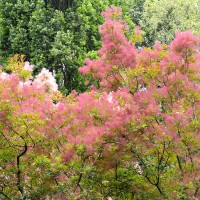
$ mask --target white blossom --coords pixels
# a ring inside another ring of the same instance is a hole
[[[31,66],[29,62],[25,62],[24,69],[24,70],[31,71],[32,71],[34,66],[32,64]]]
[[[45,90],[49,92],[53,92],[58,90],[58,86],[55,79],[50,71],[48,70],[44,68],[43,68],[41,72],[36,76],[33,82],[33,85],[36,85],[37,88],[44,87],[45,87]]]

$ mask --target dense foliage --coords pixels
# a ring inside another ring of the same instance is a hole
[[[172,0],[146,0],[144,4],[144,10],[141,17],[140,24],[142,28],[145,32],[145,44],[152,46],[156,39],[161,42],[169,44],[173,40],[175,35],[174,36],[175,31],[180,31],[193,30],[194,34],[200,36],[200,25],[199,20],[200,16],[199,12],[200,4],[200,0],[180,0],[176,1]]]
[[[59,157],[56,148],[59,141],[51,139],[48,135],[47,125],[51,118],[51,124],[52,122],[51,114],[54,113],[55,108],[55,104],[53,103],[60,94],[57,90],[57,85],[52,75],[48,70],[44,69],[39,73],[33,81],[30,76],[33,68],[28,62],[24,62],[23,56],[19,57],[17,54],[15,57],[9,60],[9,63],[6,69],[14,73],[9,74],[1,71],[0,74],[0,199],[41,199],[48,192],[53,192],[56,187],[55,178],[58,169],[55,168],[54,160],[56,162],[58,167]]]
[[[83,78],[78,72],[78,67],[83,65],[86,54],[91,57],[96,57],[95,51],[101,47],[100,35],[98,33],[98,26],[103,23],[103,18],[101,18],[100,14],[106,7],[111,5],[120,6],[124,9],[124,15],[126,15],[129,23],[133,26],[130,16],[133,16],[133,11],[136,7],[138,1],[132,0],[128,1],[118,0],[74,0],[76,1],[68,0],[65,1],[61,0],[0,0],[0,62],[3,66],[7,59],[15,54],[24,54],[28,60],[35,64],[34,74],[37,74],[41,71],[42,67],[45,67],[55,74],[60,89],[63,93],[67,94],[74,89],[78,91],[83,91],[86,89]],[[137,14],[133,17],[138,20],[139,15]]]
[[[200,121],[200,69],[199,38],[193,35],[191,31],[183,32],[177,32],[175,38],[170,45],[161,44],[157,41],[153,48],[145,48],[138,50],[135,45],[141,42],[141,29],[137,26],[133,35],[130,37],[127,23],[121,18],[121,9],[114,7],[110,7],[102,14],[106,19],[99,31],[102,36],[102,47],[98,52],[98,59],[86,59],[86,65],[79,69],[88,79],[90,91],[80,94],[73,92],[68,97],[62,97],[61,93],[57,91],[58,87],[52,75],[48,70],[44,69],[35,78],[31,77],[32,67],[28,62],[24,62],[24,57],[17,55],[9,61],[6,70],[13,73],[0,72],[0,198],[7,199],[117,199],[200,199],[200,165],[199,161],[200,149]],[[131,40],[126,39],[125,34],[129,35]]]
[[[84,84],[85,81],[78,71],[78,67],[83,66],[85,57],[98,58],[96,51],[101,48],[101,41],[98,32],[99,25],[103,23],[103,18],[100,17],[100,13],[108,7],[112,5],[122,7],[124,15],[130,26],[141,25],[143,32],[143,43],[139,46],[153,46],[154,42],[158,40],[163,43],[169,44],[173,40],[175,31],[193,30],[194,34],[199,36],[199,9],[200,5],[198,0],[193,0],[189,1],[185,0],[174,1],[162,0],[125,0],[69,0],[0,0],[0,63],[4,66],[9,58],[15,54],[24,54],[28,60],[35,64],[34,75],[38,74],[44,66],[47,68],[55,75],[58,85],[60,91],[65,94],[69,94],[74,89],[81,93],[88,89]]]

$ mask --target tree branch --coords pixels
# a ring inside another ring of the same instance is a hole
[[[20,163],[20,159],[27,151],[28,147],[26,142],[24,138],[21,136],[21,137],[24,141],[25,142],[24,147],[24,148],[21,153],[17,156],[17,170],[18,168],[17,173],[17,184],[16,184],[18,188],[18,189],[22,195],[22,197],[24,192],[23,190],[23,186],[21,186],[21,174]]]

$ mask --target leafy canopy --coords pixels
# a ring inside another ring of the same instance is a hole
[[[199,37],[193,35],[191,31],[177,32],[175,38],[169,46],[156,42],[153,48],[144,48],[139,50],[136,46],[141,40],[141,31],[138,26],[133,35],[129,31],[127,24],[122,18],[121,8],[111,7],[101,14],[105,17],[105,23],[99,28],[102,36],[102,47],[98,52],[98,59],[86,59],[86,64],[78,70],[88,79],[90,91],[80,94],[73,92],[67,97],[62,97],[58,91],[54,79],[49,71],[43,70],[34,80],[30,75],[31,66],[23,61],[23,57],[14,57],[6,68],[14,73],[1,72],[0,79],[0,122],[1,162],[1,196],[11,198],[37,199],[46,197],[60,199],[176,199],[183,199],[200,198],[200,165],[199,161],[200,151],[200,125],[199,121],[200,115],[200,70]],[[129,41],[125,35],[129,35]]]

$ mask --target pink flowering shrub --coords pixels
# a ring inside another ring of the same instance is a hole
[[[34,67],[33,65],[30,65],[30,63],[26,61],[24,67],[24,69],[32,72],[32,71]]]
[[[8,74],[0,70],[0,111],[1,143],[4,149],[4,156],[0,152],[1,166],[0,184],[4,197],[11,195],[31,199],[41,187],[45,190],[41,196],[36,196],[38,200],[46,195],[51,195],[58,199],[200,199],[200,148],[200,84],[200,69],[199,38],[193,35],[191,31],[176,33],[176,37],[170,46],[156,42],[153,48],[136,49],[135,43],[141,41],[142,32],[138,26],[129,41],[125,36],[128,31],[128,27],[121,17],[121,8],[110,7],[102,14],[107,21],[99,28],[102,36],[102,47],[98,52],[100,57],[95,60],[86,59],[86,64],[79,69],[82,74],[89,77],[93,76],[100,84],[99,88],[92,86],[90,91],[80,94],[74,92],[65,98],[58,92],[55,80],[50,72],[44,69],[33,81],[30,72],[32,67],[15,56],[6,68],[14,73]]]
[[[1,190],[0,195],[0,199],[8,199],[33,198],[35,195],[39,199],[52,192],[53,188],[55,188],[55,181],[53,176],[49,176],[49,171],[56,174],[58,169],[54,167],[55,165],[55,156],[58,156],[58,151],[53,147],[57,145],[57,140],[55,136],[53,140],[46,139],[52,134],[49,130],[53,129],[53,124],[49,123],[54,119],[54,113],[56,112],[57,108],[54,102],[60,94],[56,90],[57,86],[52,75],[47,71],[48,77],[42,82],[46,85],[46,81],[52,81],[51,85],[47,85],[52,88],[47,90],[42,84],[36,84],[31,75],[33,67],[28,62],[24,62],[24,58],[17,55],[15,57],[11,58],[6,69],[13,71],[9,74],[0,70],[0,186]],[[37,193],[41,188],[43,188],[43,192]],[[36,80],[43,76],[39,74]],[[57,159],[56,163],[58,168],[59,163]],[[58,148],[62,148],[61,143],[60,143]]]
[[[87,166],[94,166],[104,171],[104,176],[109,180],[108,187],[113,187],[114,181],[118,180],[113,174],[120,173],[122,169],[131,174],[131,181],[126,177],[130,184],[126,195],[133,193],[135,199],[163,198],[161,199],[200,198],[199,188],[200,184],[200,170],[199,157],[200,135],[199,116],[200,112],[199,57],[199,47],[200,39],[189,31],[181,33],[176,33],[176,37],[170,46],[156,42],[154,48],[144,48],[138,51],[134,44],[126,39],[125,34],[128,30],[126,23],[121,18],[121,11],[117,8],[113,7],[108,9],[103,15],[106,19],[105,23],[99,28],[102,36],[102,47],[98,52],[100,57],[95,60],[86,59],[86,65],[79,69],[83,75],[91,75],[100,81],[100,88],[74,97],[75,99],[72,121],[68,124],[68,128],[65,133],[69,143],[63,156],[63,162],[70,163],[80,159]],[[141,29],[137,27],[134,35],[142,34]],[[114,198],[119,198],[123,191],[117,195],[107,195]],[[126,187],[120,182],[118,187]],[[100,183],[96,183],[101,189]],[[135,169],[138,165],[140,170]],[[121,175],[122,180],[124,175]]]
[[[121,12],[119,8],[111,7],[107,12],[103,12],[102,15],[106,17],[106,21],[100,28],[100,33],[102,36],[102,43],[103,41],[102,48],[98,51],[100,58],[91,62],[89,59],[86,59],[86,66],[79,68],[79,71],[83,74],[87,74],[90,70],[95,78],[96,77],[101,78],[101,84],[102,88],[104,86],[110,88],[114,90],[120,86],[122,82],[116,82],[116,77],[118,81],[122,79],[119,73],[119,70],[130,66],[134,66],[136,57],[134,56],[137,52],[137,49],[127,39],[124,34],[128,28],[126,22],[121,20]]]

